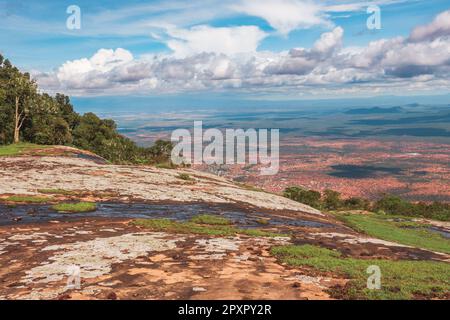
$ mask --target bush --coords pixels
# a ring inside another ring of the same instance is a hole
[[[181,173],[176,177],[179,179],[187,181],[191,181],[194,180],[189,174],[185,173]]]
[[[345,199],[343,202],[343,206],[345,209],[352,210],[368,210],[370,207],[370,202],[369,200],[357,197],[350,197],[352,198]]]
[[[284,190],[283,196],[295,201],[300,202],[315,208],[320,208],[321,206],[321,196],[320,192],[311,190],[309,190],[299,187],[289,187]]]
[[[324,195],[323,204],[324,208],[330,210],[336,210],[341,208],[343,204],[341,199],[341,195],[339,192],[332,190],[328,189],[324,191]]]
[[[371,209],[376,212],[381,211],[391,215],[416,216],[433,219],[448,221],[450,220],[450,204],[446,203],[436,202],[429,204],[421,202],[417,203],[410,202],[399,197],[394,195],[385,195],[375,203]]]
[[[374,211],[382,210],[389,214],[406,215],[412,216],[414,212],[413,205],[409,202],[400,198],[400,197],[393,195],[386,195],[377,201],[376,201],[373,207]]]
[[[295,186],[284,189],[283,195],[288,198],[311,206],[318,209],[333,210],[368,210],[382,214],[410,216],[414,216],[445,221],[450,221],[450,203],[435,202],[428,204],[423,202],[415,203],[405,200],[398,196],[386,194],[380,199],[373,204],[367,199],[357,197],[353,197],[346,199],[341,199],[340,193],[329,189],[325,190],[322,197],[319,191],[309,190]]]

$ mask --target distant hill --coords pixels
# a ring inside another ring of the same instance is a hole
[[[379,107],[365,108],[361,108],[351,109],[344,112],[346,114],[356,115],[357,114],[383,114],[390,113],[388,114],[395,113],[400,113],[404,110],[403,109],[402,107],[395,106],[397,107],[383,108]]]

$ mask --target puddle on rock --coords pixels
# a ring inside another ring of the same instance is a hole
[[[55,211],[48,205],[25,205],[7,206],[0,203],[0,225],[5,225],[31,223],[46,222],[53,220],[67,220],[84,218],[88,217],[107,218],[128,218],[132,219],[141,218],[163,218],[172,219],[180,221],[186,221],[199,214],[207,214],[218,215],[228,218],[234,223],[246,228],[265,227],[257,221],[262,219],[267,220],[269,226],[299,226],[316,228],[331,227],[335,227],[333,225],[310,220],[285,218],[262,212],[247,211],[241,207],[229,205],[222,205],[202,203],[182,204],[117,203],[98,203],[96,212],[63,214]]]

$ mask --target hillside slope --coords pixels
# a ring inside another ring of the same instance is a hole
[[[225,203],[237,203],[266,209],[279,210],[289,210],[318,215],[322,215],[321,211],[277,195],[245,189],[236,185],[230,181],[214,175],[187,169],[160,169],[155,167],[143,166],[113,165],[102,163],[100,157],[68,147],[45,148],[44,153],[36,151],[16,157],[6,157],[0,158],[0,196],[9,194],[32,195],[37,195],[40,189],[58,189],[82,191],[89,191],[95,193],[111,193],[110,200],[130,201],[128,200]],[[187,176],[187,180],[182,179]]]

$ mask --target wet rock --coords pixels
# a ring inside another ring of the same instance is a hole
[[[115,292],[111,292],[107,295],[107,299],[110,300],[117,300],[117,296]]]

